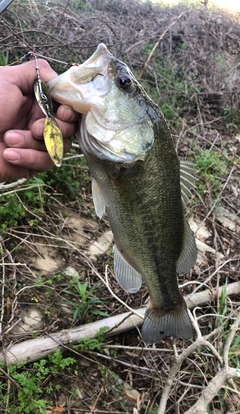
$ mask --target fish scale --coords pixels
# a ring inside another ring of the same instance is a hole
[[[183,274],[190,270],[195,262],[197,253],[194,237],[185,218],[184,208],[196,178],[193,168],[189,163],[179,162],[168,126],[158,106],[150,99],[127,66],[112,55],[107,49],[102,43],[90,58],[81,65],[68,71],[48,83],[51,94],[58,102],[69,104],[82,114],[78,136],[79,143],[88,163],[93,179],[93,199],[97,215],[101,218],[106,210],[114,237],[114,269],[119,285],[128,292],[133,293],[140,289],[143,277],[150,295],[150,306],[146,311],[142,331],[143,341],[149,344],[158,342],[167,335],[189,339],[192,335],[192,327],[186,304],[178,288],[177,273]]]

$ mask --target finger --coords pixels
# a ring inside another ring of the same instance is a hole
[[[50,157],[46,151],[45,145],[44,147],[44,151],[39,150],[30,148],[20,148],[16,147],[12,148],[8,148],[3,151],[3,156],[5,160],[12,164],[24,167],[28,169],[32,169],[40,171],[44,171],[49,169],[53,167],[53,163],[50,158]],[[67,138],[64,142],[64,152],[70,151],[71,146],[71,140]]]
[[[42,151],[46,150],[45,145],[43,139],[42,141],[34,138],[29,130],[8,130],[4,135],[4,141],[7,146],[13,148],[27,148]]]
[[[67,122],[74,122],[79,120],[81,116],[80,114],[75,111],[74,111],[72,107],[68,105],[60,105],[58,109],[57,110],[56,115],[59,120]]]
[[[43,151],[40,151],[32,149],[22,149],[20,148],[16,149],[8,148],[3,151],[3,156],[6,161],[18,167],[22,167],[26,170],[33,169],[31,170],[46,171],[53,167],[54,165],[49,156],[47,152]]]
[[[0,163],[1,167],[0,172],[0,182],[2,182],[19,179],[20,178],[29,178],[34,176],[38,172],[35,170],[30,170],[25,166],[11,164],[11,163],[7,162],[3,155],[5,148],[5,143],[1,142],[0,143]]]
[[[64,139],[72,137],[77,131],[78,126],[76,122],[74,123],[64,122],[58,119],[56,119],[56,120],[61,131]],[[39,119],[32,124],[31,131],[32,135],[37,139],[41,139],[43,136],[44,119]]]

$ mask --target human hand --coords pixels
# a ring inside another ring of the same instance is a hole
[[[45,117],[40,108],[35,98],[33,90],[33,85],[36,78],[35,61],[31,61],[21,65],[9,67],[0,67],[0,182],[22,178],[28,178],[32,177],[41,171],[45,171],[53,167],[53,163],[48,154],[43,139],[43,126]],[[75,113],[71,107],[66,105],[62,105],[57,109],[56,118],[64,139],[64,152],[67,152],[71,147],[71,142],[70,137],[76,132],[77,126],[76,120],[80,115]],[[45,83],[57,75],[46,61],[39,59],[38,64],[40,71],[41,78]]]

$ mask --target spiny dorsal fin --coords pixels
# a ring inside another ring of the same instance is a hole
[[[96,180],[93,177],[92,182],[92,193],[93,201],[95,209],[97,216],[101,219],[106,210],[105,209],[105,202],[102,193],[98,184]]]
[[[195,186],[195,182],[197,179],[197,173],[192,163],[185,161],[180,161],[180,179],[181,191],[182,199],[184,206],[185,207],[189,199],[192,195],[191,191]]]
[[[176,268],[177,272],[181,275],[186,274],[192,267],[195,263],[197,258],[197,249],[194,235],[186,219],[184,221],[184,238],[183,247],[179,258],[178,259]]]
[[[114,272],[116,276],[117,280],[119,284],[124,290],[128,292],[133,293],[137,292],[140,288],[142,283],[142,276],[124,259],[122,255],[119,251],[116,245],[115,244],[113,248],[114,256]]]

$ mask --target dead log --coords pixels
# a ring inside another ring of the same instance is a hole
[[[100,328],[107,327],[106,337],[114,335],[131,329],[142,324],[146,308],[142,308],[135,311],[141,316],[128,312],[88,324],[62,331],[46,336],[40,336],[36,338],[27,340],[10,346],[0,352],[0,362],[4,362],[11,365],[21,362],[32,362],[44,358],[49,354],[53,353],[58,349],[64,349],[64,346],[70,346],[77,343],[82,339],[87,338],[95,338],[100,329]],[[196,294],[186,296],[185,299],[189,309],[211,302],[217,295],[221,295],[222,288],[211,290],[207,289],[201,292],[197,292]],[[227,296],[240,293],[240,282],[235,282],[226,286]]]

